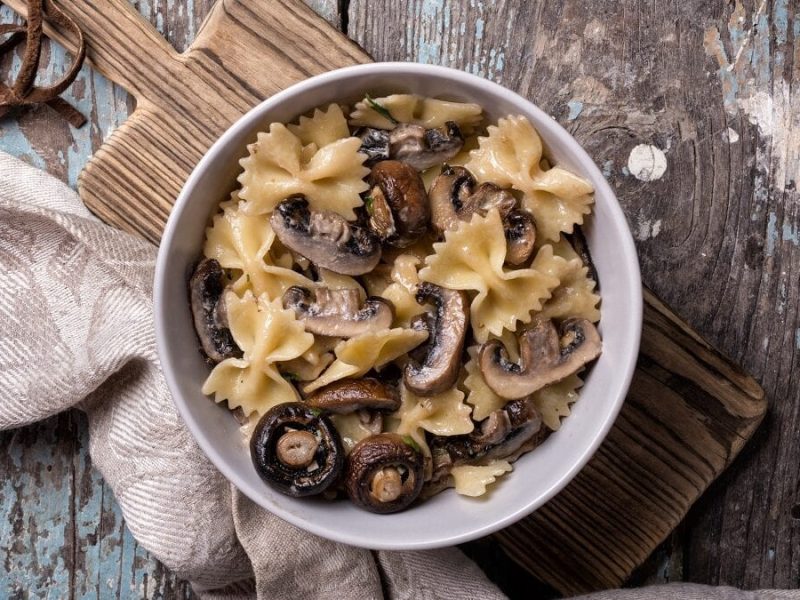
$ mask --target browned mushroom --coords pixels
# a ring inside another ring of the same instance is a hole
[[[358,506],[371,512],[382,514],[396,512],[404,509],[416,499],[420,492],[423,484],[423,458],[421,453],[405,441],[401,436],[391,433],[382,433],[365,438],[354,447],[348,457],[345,479],[345,488],[352,502]]]
[[[463,146],[464,138],[457,124],[449,120],[445,125],[439,128],[427,129],[419,125],[403,123],[399,125],[389,133],[389,153],[391,158],[407,163],[419,171],[424,170],[451,159],[456,156]]]
[[[483,215],[493,208],[497,208],[502,219],[515,208],[517,201],[510,191],[500,188],[491,182],[478,185],[471,173],[465,167],[444,165],[439,176],[433,182],[429,196],[431,208],[431,220],[434,230],[441,235],[447,230],[456,228],[461,221],[469,221],[475,213]]]
[[[381,248],[379,241],[370,231],[346,220],[339,214],[329,211],[311,211],[304,196],[292,196],[282,201],[273,212],[270,222],[277,237],[287,248],[307,258],[317,266],[329,269],[337,273],[354,276],[363,274],[372,270],[380,260]]]
[[[370,226],[384,243],[397,247],[407,247],[426,233],[430,216],[427,193],[419,173],[406,163],[394,160],[380,162],[373,167],[369,177],[369,182],[372,187],[369,193],[367,208],[370,215]]]
[[[559,332],[552,320],[540,321],[519,336],[520,358],[519,364],[510,361],[506,349],[500,340],[491,340],[482,346],[479,355],[479,364],[484,380],[493,391],[503,398],[523,398],[548,385],[562,380],[601,354],[602,342],[594,325],[586,319],[572,318],[564,321]]]
[[[189,283],[190,301],[194,325],[202,350],[211,362],[218,363],[228,358],[235,357],[240,357],[242,353],[232,336],[228,323],[223,293],[225,287],[223,270],[217,260],[205,258],[197,265]]]
[[[380,297],[369,297],[362,305],[359,289],[331,289],[323,287],[315,289],[315,297],[309,289],[298,286],[292,286],[283,294],[283,306],[294,310],[297,318],[303,322],[306,331],[319,335],[347,338],[353,337],[370,331],[376,331],[389,328],[394,318],[394,308],[391,302]]]
[[[250,449],[254,466],[262,479],[282,493],[296,497],[319,494],[336,482],[343,469],[345,455],[338,432],[325,414],[317,414],[312,408],[298,402],[278,404],[268,411],[259,421],[251,438]]]
[[[405,385],[416,394],[426,396],[434,395],[445,391],[453,386],[458,376],[466,334],[469,327],[469,302],[466,292],[444,288],[424,281],[418,288],[416,299],[419,304],[433,303],[435,311],[429,318],[414,319],[413,328],[426,328],[430,334],[423,350],[410,355],[403,376]]]
[[[521,209],[516,209],[509,212],[503,220],[505,236],[507,241],[507,249],[505,261],[511,265],[517,266],[522,264],[529,260],[534,250],[536,236],[534,220],[530,213]]]
[[[363,378],[359,379],[343,379],[317,390],[305,399],[306,404],[314,408],[338,414],[346,414],[365,409],[391,411],[395,411],[399,409],[401,402],[399,392],[397,388],[373,378]]]

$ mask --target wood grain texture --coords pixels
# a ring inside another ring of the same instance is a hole
[[[348,32],[377,59],[408,59],[447,64],[488,76],[527,95],[565,124],[591,152],[617,190],[638,240],[645,280],[706,336],[759,375],[775,408],[757,442],[701,503],[661,553],[659,579],[683,577],[696,581],[761,587],[798,585],[797,528],[791,518],[798,482],[797,401],[794,353],[797,349],[797,176],[798,167],[796,89],[798,78],[798,20],[788,2],[658,5],[634,1],[577,3],[445,1],[352,1],[345,19],[337,14],[332,22],[349,23]],[[45,110],[25,115],[17,132],[2,122],[1,146],[74,182],[82,160],[127,113],[133,102],[99,76],[82,74],[93,122],[92,135],[58,146],[76,133],[54,123]],[[665,151],[667,172],[655,181],[638,180],[627,167],[631,149],[639,143]],[[188,14],[171,11],[161,11],[143,12],[169,34],[180,37]],[[775,113],[772,123],[759,110],[769,97]],[[56,54],[48,58],[56,71],[60,64]]]
[[[800,16],[796,1],[768,0],[662,2],[594,0],[590,2],[405,0],[353,0],[350,5],[349,34],[378,60],[414,60],[450,65],[488,76],[530,98],[566,126],[596,160],[616,190],[637,239],[644,281],[705,337],[753,373],[765,389],[771,408],[764,426],[740,460],[693,509],[676,538],[663,548],[659,577],[755,588],[800,586],[800,436],[800,389],[798,385],[800,247],[797,180],[800,170]],[[667,167],[663,176],[650,180],[636,163],[638,178],[629,169],[631,151],[638,145],[663,151]]]

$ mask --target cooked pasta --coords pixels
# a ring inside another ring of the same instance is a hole
[[[238,196],[245,201],[242,209],[246,214],[261,215],[271,213],[281,201],[290,196],[300,194],[304,195],[315,209],[333,211],[349,219],[355,219],[354,209],[363,204],[359,195],[368,189],[363,179],[370,171],[362,165],[366,157],[359,152],[360,139],[352,137],[339,139],[319,148],[313,143],[303,146],[302,141],[283,124],[273,122],[268,132],[259,133],[256,142],[247,147],[250,155],[240,161],[243,171],[239,178],[241,189]]]
[[[270,301],[265,294],[257,298],[248,290],[241,299],[231,291],[224,296],[231,333],[234,339],[243,352],[243,358],[228,358],[215,366],[202,388],[204,394],[213,394],[217,402],[227,401],[229,408],[241,408],[247,417],[253,413],[263,415],[272,407],[278,404],[295,401],[298,397],[296,390],[278,371],[276,363],[293,359],[300,356],[310,348],[314,342],[313,335],[304,332],[301,324],[296,321],[292,312],[282,308],[279,300]]]
[[[420,279],[451,289],[478,291],[471,303],[472,333],[479,342],[487,341],[489,334],[500,335],[505,328],[515,332],[518,320],[526,324],[531,318],[531,311],[541,310],[544,301],[559,284],[559,276],[571,268],[569,262],[553,254],[552,247],[546,245],[539,251],[530,268],[508,269],[504,267],[506,248],[503,226],[498,212],[494,208],[484,218],[476,214],[470,222],[464,223],[456,230],[446,232],[445,241],[434,245],[435,253],[426,259],[426,266],[419,273]]]
[[[543,150],[540,137],[527,118],[520,116],[511,116],[500,120],[497,125],[488,127],[488,136],[479,138],[479,148],[473,151],[466,167],[481,181],[489,181],[502,186],[509,186],[524,193],[523,204],[534,216],[538,233],[547,240],[557,241],[561,232],[571,233],[575,225],[582,224],[585,216],[591,213],[593,188],[587,181],[558,166],[543,170],[541,165]]]
[[[460,127],[470,130],[482,120],[482,108],[478,104],[455,102],[423,97],[411,94],[395,94],[374,99],[366,98],[356,104],[354,111],[350,114],[350,124],[357,127],[371,127],[391,130],[398,122],[417,124],[429,129],[441,127],[449,121],[456,122]]]
[[[191,311],[203,355],[213,366],[201,390],[236,413],[257,473],[279,492],[294,496],[347,494],[356,505],[374,512],[393,512],[450,486],[467,498],[484,495],[522,453],[533,449],[569,415],[583,382],[578,375],[600,352],[600,297],[588,266],[564,234],[581,225],[593,206],[592,188],[586,181],[549,160],[536,130],[524,116],[510,116],[484,128],[481,105],[405,94],[392,94],[373,99],[368,96],[351,108],[331,102],[290,123],[270,123],[241,161],[240,188],[219,205],[205,232],[203,255],[189,281]]]

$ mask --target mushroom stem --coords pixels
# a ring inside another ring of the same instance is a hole
[[[304,430],[296,430],[284,433],[279,439],[276,446],[276,456],[284,465],[294,468],[308,467],[314,459],[319,443],[314,434]]]
[[[373,476],[370,486],[370,493],[375,500],[383,503],[395,501],[402,493],[402,478],[398,468],[391,466],[379,470]]]

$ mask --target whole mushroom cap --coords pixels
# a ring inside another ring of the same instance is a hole
[[[258,474],[265,482],[282,493],[295,497],[302,497],[321,493],[337,481],[343,470],[345,453],[337,430],[328,417],[299,402],[279,404],[268,411],[259,421],[252,435],[250,443],[251,458]]]
[[[424,461],[421,453],[403,440],[402,436],[392,433],[383,433],[365,438],[354,447],[348,457],[345,479],[345,489],[352,502],[358,506],[373,513],[386,514],[400,511],[407,507],[418,497],[424,482]]]

